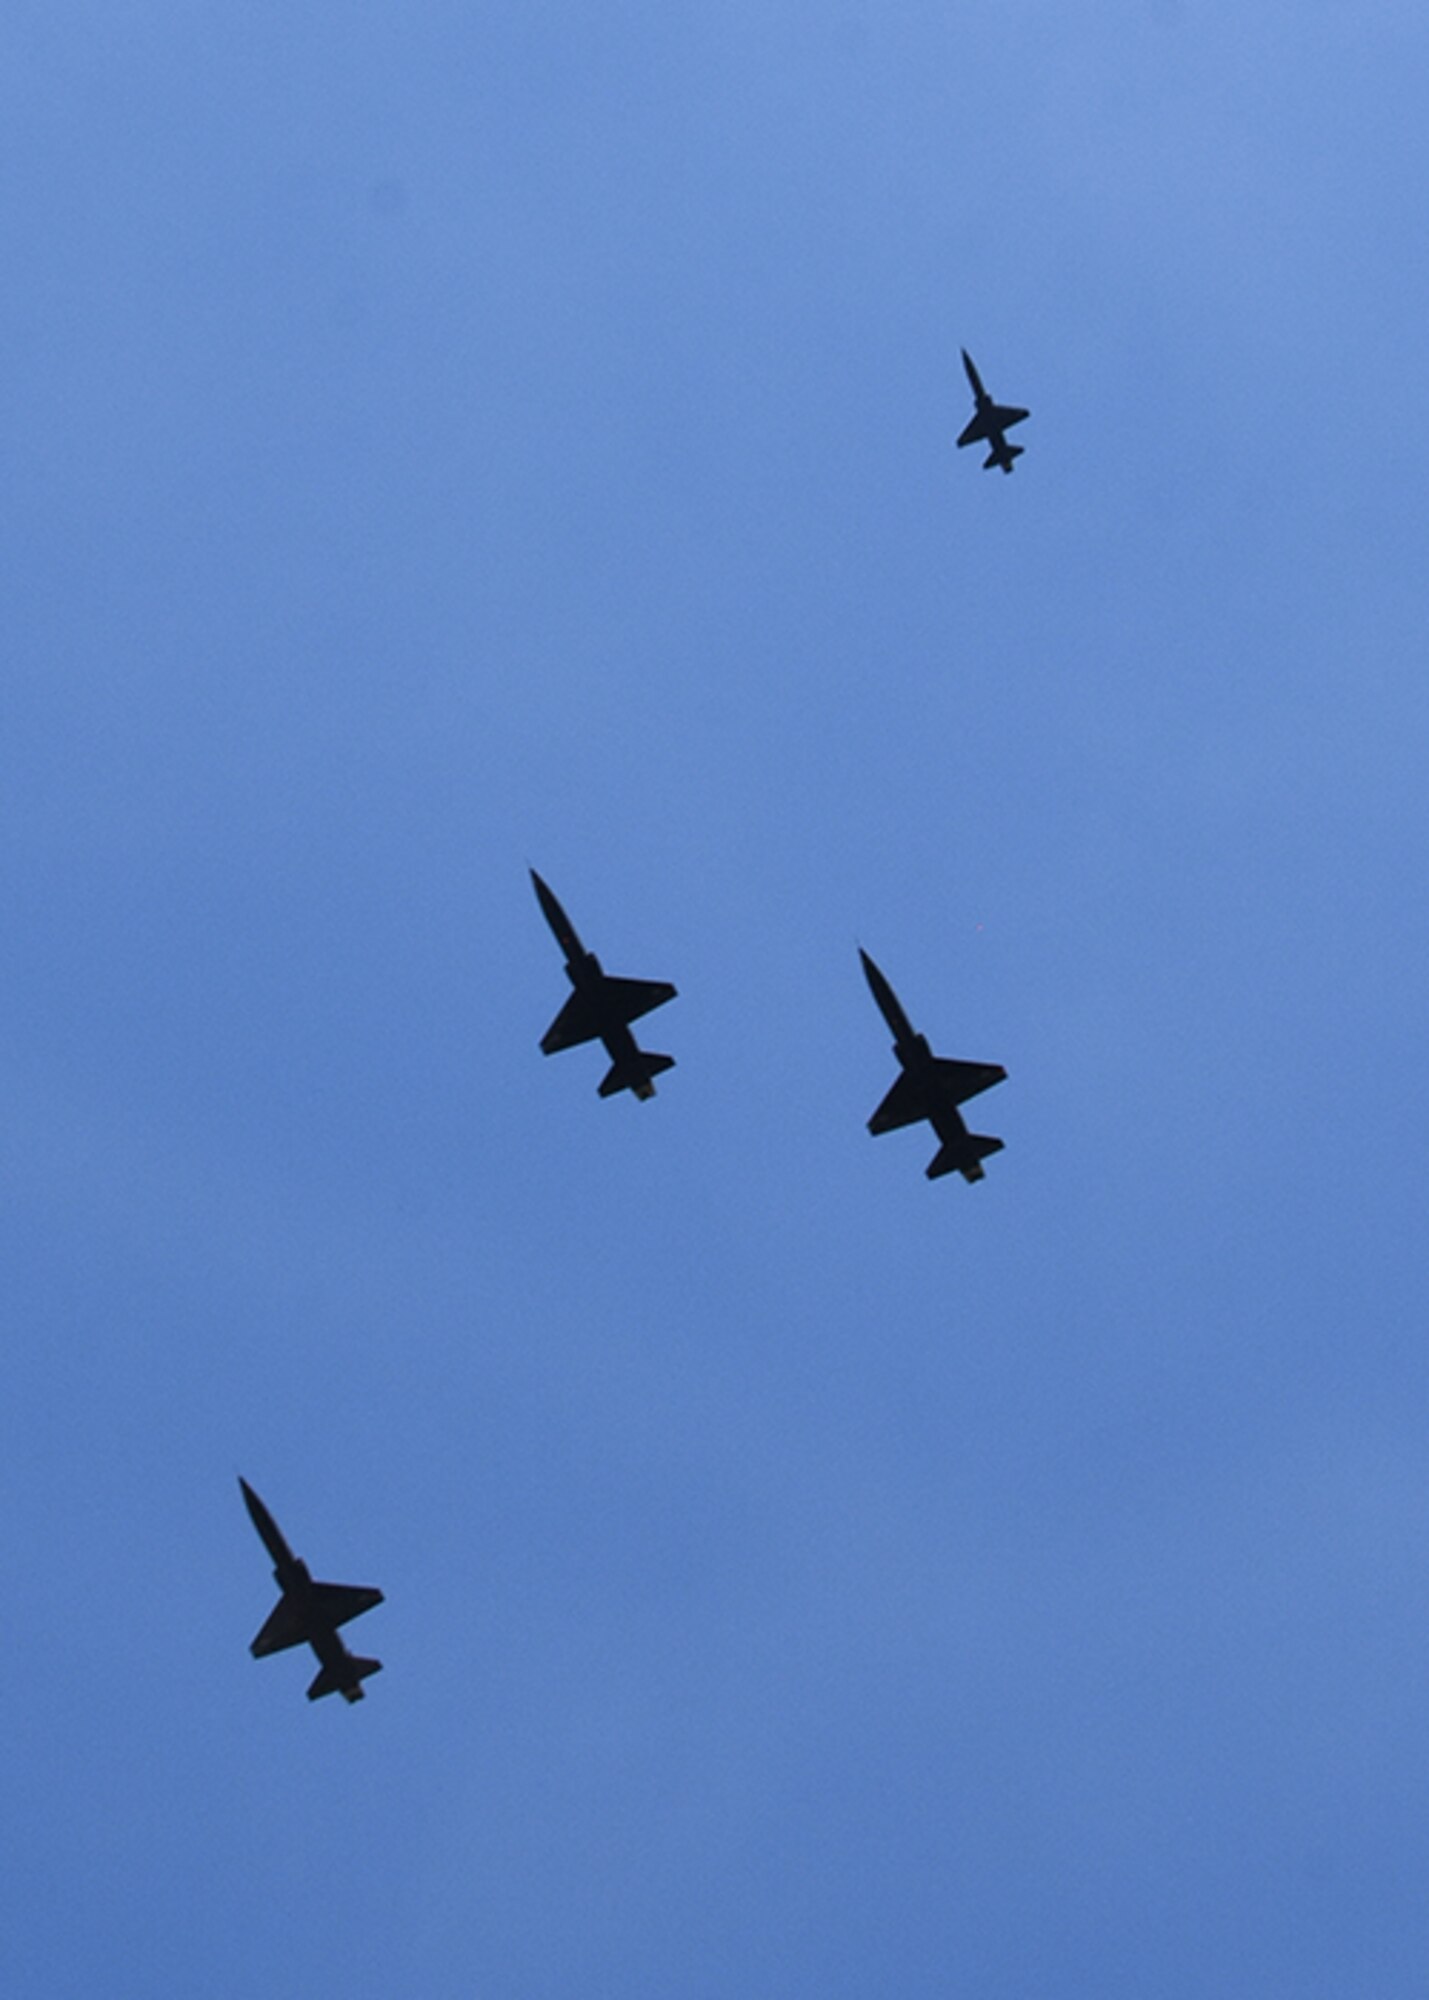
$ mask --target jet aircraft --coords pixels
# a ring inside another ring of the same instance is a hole
[[[939,1151],[924,1171],[930,1180],[958,1171],[970,1184],[985,1177],[982,1160],[1004,1147],[1002,1139],[969,1133],[957,1107],[975,1095],[1005,1080],[1007,1071],[1000,1065],[934,1057],[925,1036],[915,1032],[886,978],[869,956],[860,949],[860,956],[870,989],[895,1038],[892,1049],[902,1067],[899,1075],[867,1123],[874,1136],[927,1119],[941,1142]]]
[[[539,904],[566,958],[565,969],[574,989],[541,1040],[541,1050],[548,1055],[599,1038],[612,1062],[597,1091],[604,1098],[629,1088],[640,1101],[655,1096],[654,1076],[674,1066],[673,1057],[640,1049],[631,1033],[630,1023],[677,996],[675,987],[668,982],[617,978],[605,973],[596,955],[585,951],[561,904],[534,868],[530,872]]]
[[[381,1661],[353,1656],[338,1635],[338,1627],[384,1601],[380,1589],[314,1582],[305,1562],[294,1556],[264,1503],[241,1477],[239,1481],[247,1510],[275,1565],[274,1576],[283,1594],[249,1648],[255,1659],[304,1643],[311,1644],[321,1669],[306,1691],[310,1701],[339,1691],[350,1704],[363,1700],[362,1680],[380,1670]]]
[[[975,413],[956,440],[960,448],[975,442],[986,442],[992,447],[982,469],[1000,466],[1004,473],[1011,473],[1015,457],[1022,454],[1024,447],[1008,444],[1005,431],[1027,418],[1031,412],[1019,407],[998,405],[986,391],[971,357],[964,348],[962,359],[975,399]]]

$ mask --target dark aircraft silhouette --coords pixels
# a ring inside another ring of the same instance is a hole
[[[1019,445],[1008,445],[1005,434],[1006,430],[1027,418],[1030,413],[1026,409],[996,404],[984,388],[973,361],[964,348],[962,355],[964,366],[975,397],[975,413],[956,440],[959,448],[975,442],[988,442],[991,449],[982,469],[1000,466],[1004,474],[1012,471],[1014,458],[1025,450]]]
[[[888,981],[866,953],[859,951],[869,988],[895,1037],[893,1049],[902,1071],[869,1120],[867,1129],[875,1136],[927,1119],[942,1144],[925,1171],[930,1180],[958,1171],[970,1184],[985,1177],[982,1160],[1004,1147],[1002,1139],[969,1133],[957,1107],[973,1096],[1005,1080],[1007,1071],[999,1065],[934,1057],[925,1037],[914,1032]]]
[[[667,982],[618,978],[605,974],[596,955],[586,952],[557,898],[533,868],[531,874],[537,898],[566,959],[565,968],[574,989],[540,1042],[541,1050],[548,1055],[598,1038],[604,1045],[612,1064],[598,1088],[603,1098],[628,1088],[641,1101],[655,1096],[654,1076],[674,1066],[673,1057],[640,1049],[630,1031],[630,1023],[677,996],[675,987]]]
[[[338,1627],[384,1601],[380,1589],[314,1582],[305,1563],[293,1555],[266,1506],[241,1477],[239,1481],[249,1515],[275,1563],[274,1576],[283,1594],[249,1648],[255,1659],[304,1643],[311,1645],[322,1667],[306,1691],[310,1701],[339,1691],[350,1704],[363,1699],[362,1680],[381,1669],[381,1661],[353,1656],[338,1635]]]

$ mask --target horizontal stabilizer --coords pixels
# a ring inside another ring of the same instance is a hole
[[[936,1179],[954,1172],[961,1172],[969,1183],[985,1178],[981,1160],[1005,1148],[1002,1139],[969,1133],[966,1140],[952,1145],[944,1144],[924,1171],[928,1179]]]
[[[363,1699],[362,1680],[381,1670],[381,1661],[347,1655],[336,1669],[325,1665],[307,1688],[307,1699],[312,1700],[320,1699],[335,1692],[341,1692],[346,1700],[353,1702]]]
[[[632,1063],[614,1063],[598,1087],[600,1097],[609,1097],[629,1088],[639,1099],[646,1100],[656,1095],[652,1078],[656,1075],[674,1067],[674,1058],[664,1054],[637,1050],[636,1062]]]
[[[1012,461],[1018,456],[1023,455],[1025,448],[1019,445],[1004,443],[999,447],[995,447],[983,464],[983,469],[991,469],[999,464],[1005,472],[1012,470]]]

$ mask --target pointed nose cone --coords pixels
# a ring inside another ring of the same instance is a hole
[[[570,941],[575,936],[570,924],[570,920],[550,890],[533,868],[530,872],[530,884],[536,893],[536,901],[540,906],[540,912],[556,936],[556,940],[563,950],[570,950]],[[581,950],[577,943],[576,950]]]
[[[868,984],[878,1006],[896,1042],[911,1039],[913,1034],[909,1021],[889,982],[873,960],[860,948],[860,956]]]
[[[535,869],[531,868],[529,872],[537,898],[543,913],[554,927],[560,915],[560,906],[549,887]]]
[[[276,1562],[283,1560],[288,1554],[286,1543],[272,1516],[260,1498],[240,1475],[239,1482],[247,1510],[258,1533]]]
[[[569,960],[581,955],[580,941],[558,899],[533,867],[530,872],[537,899],[548,924]]]
[[[887,1001],[891,998],[891,989],[880,969],[867,953],[860,946],[859,954],[866,980],[879,1006],[886,1012]]]

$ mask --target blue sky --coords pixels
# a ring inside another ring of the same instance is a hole
[[[0,1977],[17,1994],[572,1996],[1418,1996],[1426,1957],[1424,1140],[1426,234],[1423,11],[1394,5],[806,6],[106,6],[14,1],[0,30],[5,675],[0,750],[5,1341],[0,1343],[6,1759]],[[386,1662],[362,1709],[303,1701],[304,1664],[247,1658],[273,1592],[234,1480],[243,1471],[318,1573],[386,1590],[359,1641]],[[975,1122],[1007,1141],[981,1187],[924,1182],[930,1135],[866,1136],[893,1063],[855,955],[865,946],[940,1052],[1008,1066]],[[598,1101],[599,1053],[538,1054],[565,981],[526,877],[535,864],[612,971],[678,983],[646,1039],[678,1057],[654,1105]],[[957,348],[1033,415],[1011,480],[951,448],[968,410]]]

